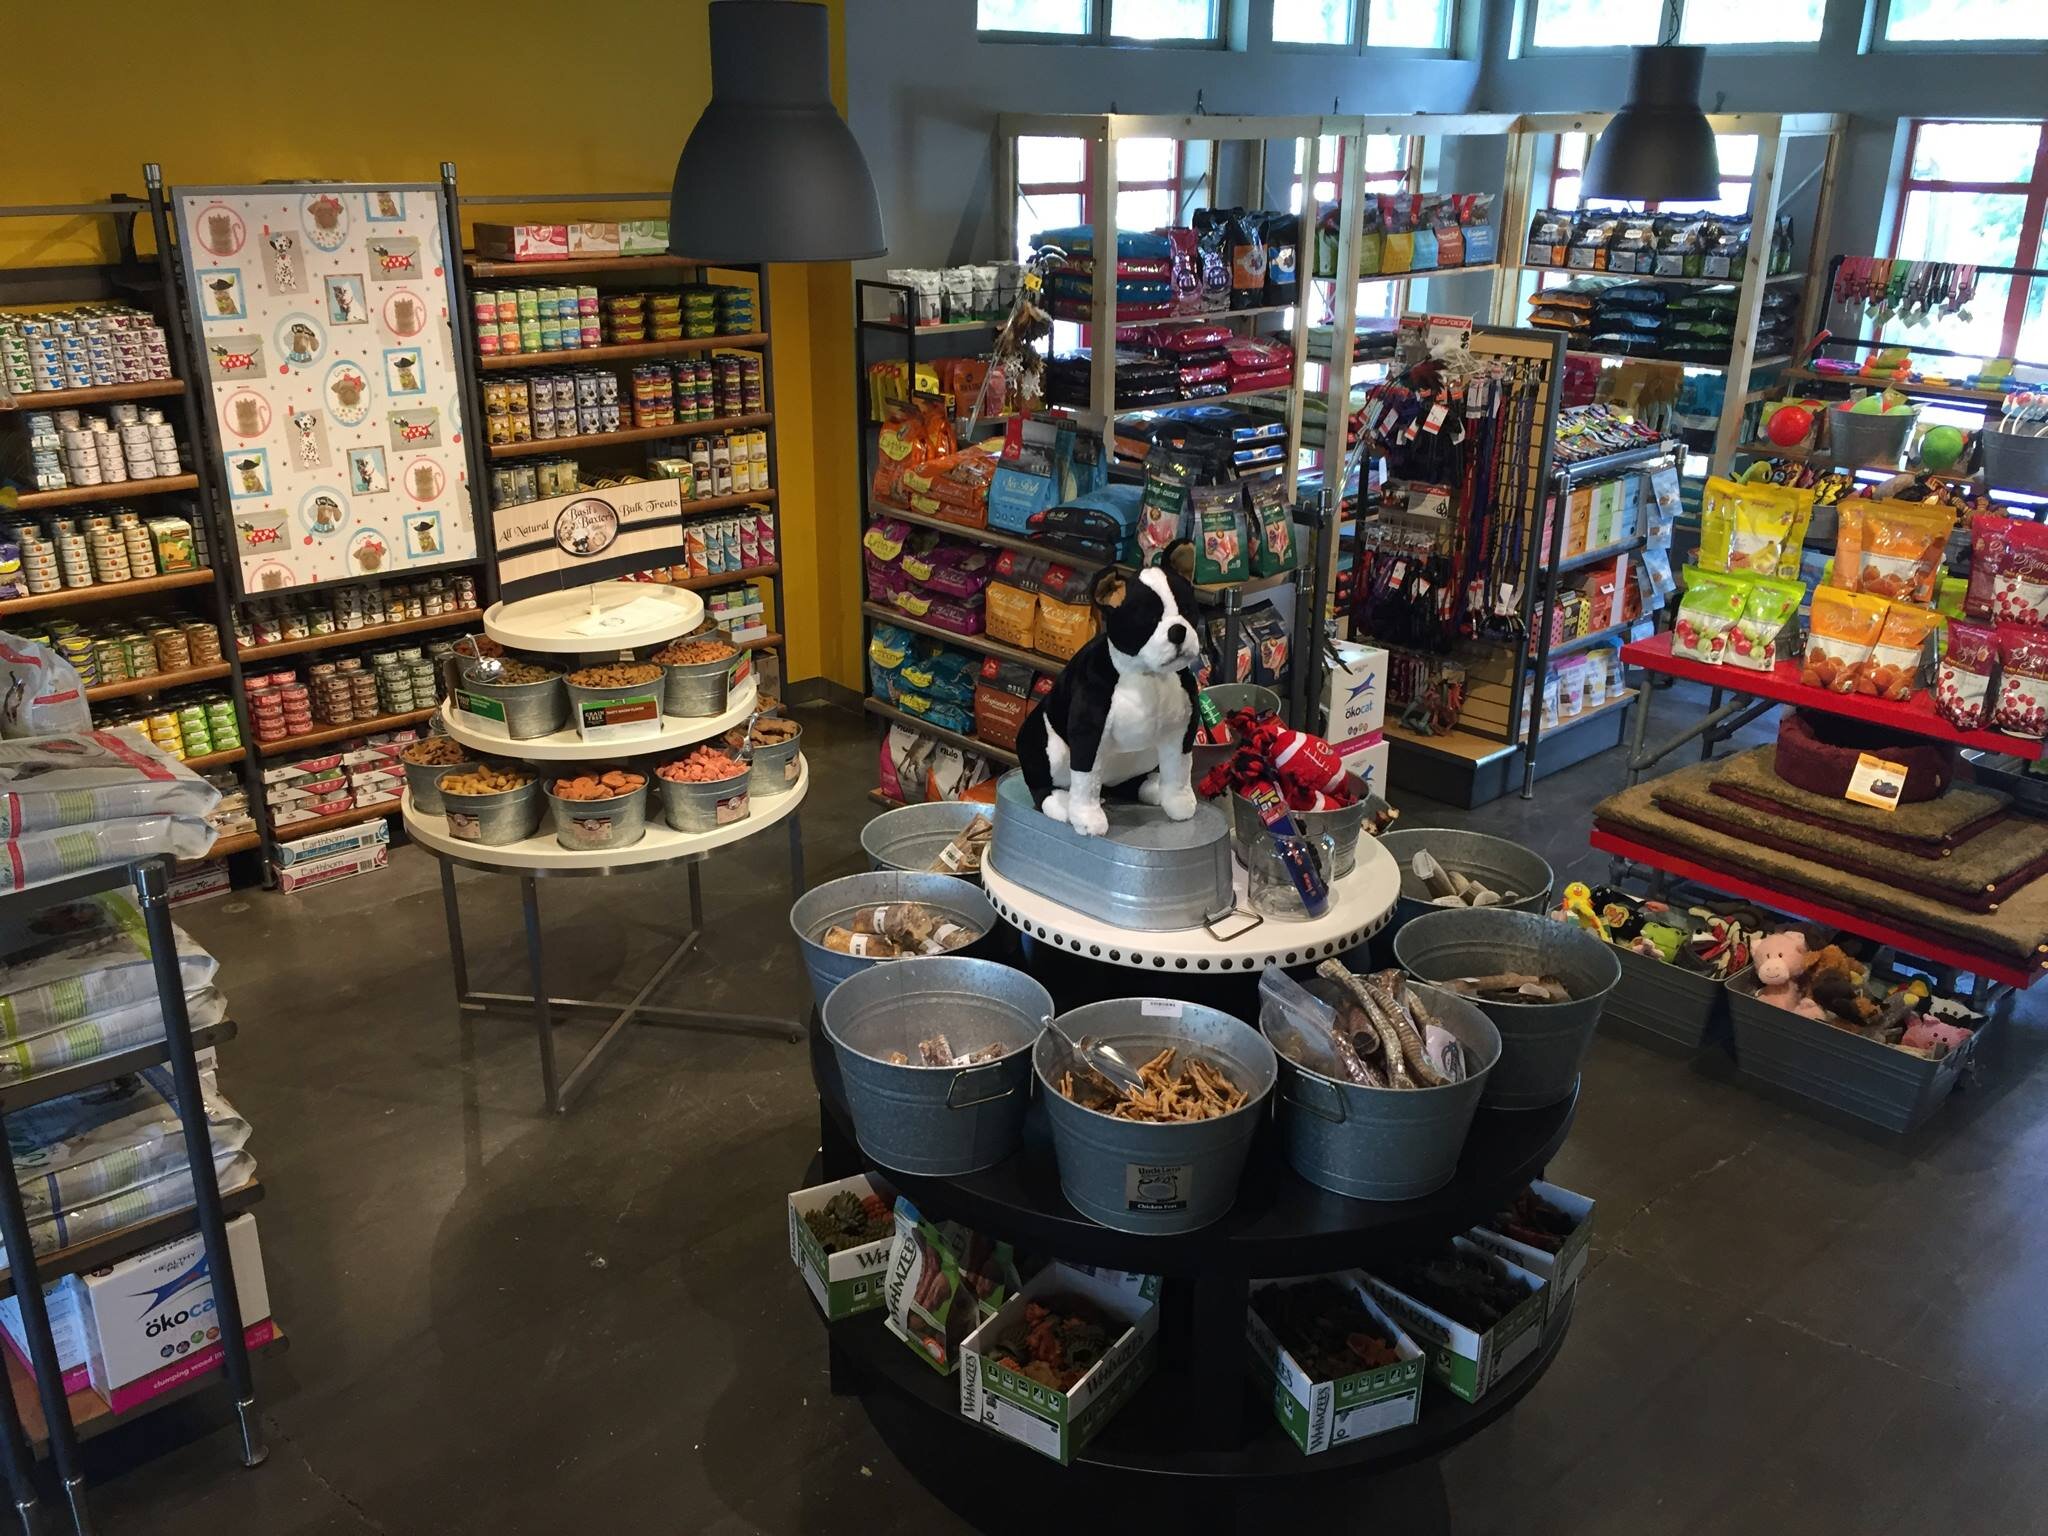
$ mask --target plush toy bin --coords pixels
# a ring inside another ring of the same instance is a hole
[[[1760,1000],[1753,967],[1728,979],[1726,990],[1738,1070],[1748,1076],[1894,1132],[1905,1133],[1919,1128],[1945,1100],[1981,1045],[1989,1020],[1956,1004],[1939,1000],[1931,1006],[1943,1019],[1973,1028],[1972,1039],[1940,1060],[1930,1060]]]
[[[1235,904],[1229,826],[1221,809],[1204,801],[1190,821],[1174,822],[1156,807],[1108,799],[1102,802],[1110,826],[1105,836],[1085,836],[1037,811],[1019,771],[1012,770],[998,784],[992,841],[984,860],[1016,885],[1108,924],[1139,931],[1176,931],[1229,915]]]

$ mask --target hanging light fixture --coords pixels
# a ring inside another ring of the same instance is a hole
[[[679,254],[712,261],[809,262],[866,259],[887,250],[874,182],[856,141],[831,101],[829,86],[829,19],[826,6],[799,0],[716,0],[709,8],[712,96],[679,155],[670,204],[671,246]]]
[[[1713,201],[1720,197],[1720,172],[1715,134],[1699,103],[1705,48],[1674,45],[1680,27],[1677,0],[1670,0],[1665,38],[1660,45],[1632,48],[1628,98],[1591,149],[1581,184],[1581,197],[1625,201]]]

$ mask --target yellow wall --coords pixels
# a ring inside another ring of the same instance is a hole
[[[167,182],[232,184],[270,179],[435,180],[442,160],[454,161],[465,194],[666,190],[677,153],[710,92],[705,0],[660,0],[583,10],[535,0],[419,6],[396,13],[389,29],[368,25],[369,12],[258,6],[226,14],[138,0],[106,0],[89,11],[94,35],[120,38],[123,79],[90,108],[11,112],[0,174],[0,201],[10,205],[96,201],[114,191],[142,192],[141,163],[159,162]],[[777,267],[770,276],[789,673],[859,684],[851,280],[845,264]],[[0,220],[0,265],[101,260],[107,221]],[[6,52],[17,60],[74,56],[82,45],[77,8],[23,2],[7,7]],[[834,22],[834,90],[844,108],[842,0],[826,0]],[[499,220],[520,210],[491,208],[486,217]]]

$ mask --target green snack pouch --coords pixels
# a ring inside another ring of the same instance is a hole
[[[1728,633],[1723,660],[1729,666],[1761,671],[1771,670],[1777,662],[1777,639],[1787,622],[1797,611],[1806,594],[1802,583],[1778,577],[1755,577],[1745,582],[1748,589],[1741,615]]]
[[[1234,482],[1226,485],[1194,486],[1191,501],[1196,546],[1195,581],[1199,586],[1241,582],[1249,576],[1240,485]]]
[[[1250,568],[1253,575],[1264,577],[1293,571],[1297,564],[1296,546],[1281,479],[1276,475],[1248,482],[1246,488],[1250,505]]]
[[[1745,607],[1747,596],[1745,581],[1725,574],[1689,566],[1683,572],[1685,588],[1674,624],[1672,656],[1712,664],[1721,664],[1729,633]]]

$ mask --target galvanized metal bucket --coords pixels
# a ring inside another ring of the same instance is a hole
[[[1294,811],[1290,813],[1303,836],[1313,841],[1328,836],[1334,845],[1334,867],[1331,878],[1342,879],[1356,870],[1359,837],[1376,799],[1357,775],[1347,774],[1347,784],[1356,799],[1351,806],[1325,811]],[[1233,838],[1241,852],[1271,846],[1271,837],[1252,801],[1234,790],[1230,796]]]
[[[1432,906],[1426,885],[1411,871],[1414,854],[1421,850],[1431,853],[1444,868],[1478,880],[1499,892],[1514,891],[1515,899],[1501,903],[1501,909],[1542,914],[1548,910],[1555,877],[1548,861],[1524,846],[1488,834],[1449,828],[1404,828],[1383,834],[1380,840],[1399,866],[1401,885],[1391,926],[1396,929],[1419,915],[1449,909]]]
[[[1830,437],[1830,456],[1835,466],[1843,468],[1874,467],[1897,469],[1906,443],[1919,418],[1917,409],[1860,414],[1843,406],[1836,406],[1827,411]]]
[[[479,765],[475,759],[466,758],[463,762],[451,764],[418,764],[401,759],[414,808],[425,814],[443,814],[445,810],[439,787],[441,779],[450,773],[473,770]]]
[[[1618,945],[1612,946],[1621,970],[1621,980],[1603,1008],[1601,1024],[1639,1031],[1688,1050],[1697,1050],[1714,1030],[1726,1007],[1724,983],[1712,977]]]
[[[1464,1048],[1469,1074],[1457,1083],[1435,1088],[1378,1088],[1329,1077],[1295,1061],[1286,1050],[1290,1031],[1269,1008],[1262,1012],[1261,1027],[1279,1057],[1277,1118],[1286,1158],[1302,1179],[1335,1193],[1362,1200],[1393,1201],[1422,1197],[1442,1187],[1455,1176],[1461,1150],[1489,1076],[1501,1056],[1502,1036],[1474,1002],[1433,986],[1410,983],[1410,988]]]
[[[943,956],[894,960],[845,979],[822,1003],[822,1028],[837,1057],[857,1140],[866,1154],[882,1166],[918,1176],[958,1176],[991,1166],[1015,1150],[1029,1103],[1032,1047],[1054,1011],[1051,997],[1041,985],[1021,971],[988,960]],[[968,1067],[918,1065],[920,1043],[942,1035],[957,1055],[1000,1044],[1004,1052],[994,1062]],[[904,1054],[909,1064],[891,1063],[889,1052]]]
[[[604,800],[579,800],[557,797],[550,786],[545,793],[558,843],[564,848],[581,851],[623,848],[638,842],[646,835],[648,794],[644,786],[641,791]]]
[[[799,898],[790,908],[790,919],[809,974],[815,1003],[822,1008],[836,987],[846,979],[877,966],[905,963],[854,956],[827,948],[819,939],[831,925],[846,925],[857,912],[891,902],[916,901],[984,934],[984,943],[1000,924],[997,914],[978,884],[946,875],[875,870],[820,884]]]
[[[1475,1001],[1502,1035],[1502,1056],[1487,1084],[1482,1102],[1496,1108],[1541,1108],[1569,1096],[1577,1082],[1582,1058],[1595,1032],[1604,1000],[1620,980],[1620,966],[1610,946],[1578,926],[1531,913],[1486,909],[1434,909],[1410,921],[1394,938],[1395,960],[1414,978],[1433,981],[1515,972],[1554,976],[1570,991],[1572,1000],[1563,1003]]]
[[[784,741],[754,744],[750,788],[754,796],[769,797],[782,794],[795,787],[801,771],[799,761],[802,735],[800,727],[797,734]]]
[[[2048,436],[1988,430],[1979,435],[1986,485],[1993,490],[2008,490],[2048,496]]]
[[[1161,1234],[1193,1231],[1219,1220],[1234,1203],[1241,1174],[1279,1070],[1272,1047],[1258,1031],[1218,1009],[1169,999],[1127,998],[1089,1004],[1060,1016],[1057,1025],[1071,1041],[1091,1035],[1116,1047],[1136,1065],[1169,1046],[1177,1049],[1176,1068],[1192,1055],[1206,1059],[1249,1095],[1244,1107],[1219,1119],[1161,1124],[1123,1120],[1080,1106],[1060,1092],[1057,1079],[1065,1058],[1060,1046],[1042,1037],[1034,1055],[1052,1129],[1063,1193],[1078,1210],[1103,1226],[1132,1233]]]
[[[692,718],[719,715],[728,708],[731,672],[735,658],[728,657],[720,660],[680,664],[663,664],[663,712],[671,717]]]
[[[862,828],[861,843],[871,869],[927,872],[943,850],[979,815],[988,816],[992,807],[959,801],[938,801],[898,807],[874,817]]]
[[[529,683],[499,683],[476,681],[465,675],[459,690],[496,703],[502,709],[509,739],[527,740],[551,734],[567,725],[569,718],[568,694],[560,676]]]
[[[747,818],[751,813],[750,793],[751,773],[749,769],[725,779],[701,782],[678,782],[656,775],[655,781],[663,803],[665,817],[670,827],[681,832],[695,833],[708,832]]]
[[[1226,716],[1239,709],[1250,707],[1262,713],[1279,713],[1282,708],[1281,696],[1267,687],[1250,683],[1229,683],[1210,686],[1204,690],[1206,697]],[[1238,743],[1217,745],[1198,743],[1192,748],[1193,778],[1198,783],[1214,766],[1236,754]]]
[[[536,779],[517,789],[493,794],[459,794],[443,790],[442,797],[450,837],[487,846],[504,846],[522,841],[537,834],[544,813],[540,782]]]

